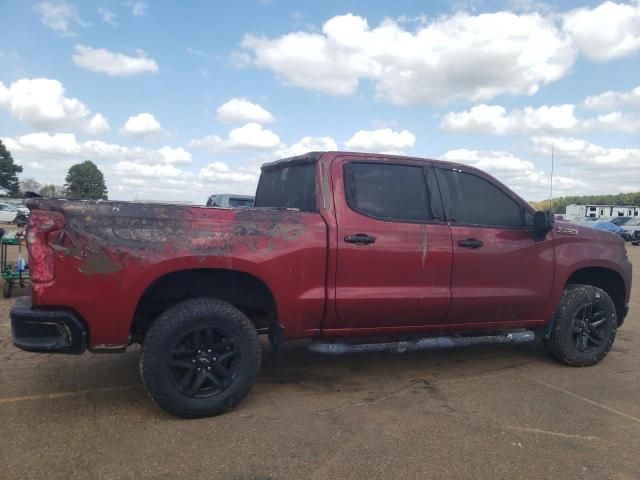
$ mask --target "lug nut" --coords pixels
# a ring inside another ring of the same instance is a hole
[[[210,349],[208,349],[207,352],[210,353],[213,351]]]
[[[201,371],[201,368],[199,367],[198,366],[197,371]]]
[[[207,370],[211,370],[211,369],[210,365],[208,368],[207,366]]]
[[[218,360],[216,359],[218,358],[214,357],[212,359],[214,362]]]
[[[192,359],[192,363],[195,364],[196,362],[196,360],[194,359]]]

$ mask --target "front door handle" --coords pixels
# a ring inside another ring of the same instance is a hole
[[[482,247],[483,245],[483,241],[472,238],[468,239],[462,240],[458,240],[457,244],[461,247],[466,248],[472,249],[476,249]]]
[[[352,243],[360,245],[366,245],[374,243],[376,238],[367,234],[360,233],[353,235],[348,235],[343,238],[346,243]]]

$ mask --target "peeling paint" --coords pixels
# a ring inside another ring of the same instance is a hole
[[[302,216],[298,211],[270,209],[245,209],[224,211],[175,205],[147,204],[131,202],[108,202],[74,201],[36,198],[29,201],[31,210],[55,211],[64,214],[64,228],[48,239],[49,246],[59,255],[72,257],[80,261],[79,271],[88,275],[109,275],[119,270],[127,262],[153,261],[158,255],[166,256],[170,250],[191,252],[201,264],[210,256],[231,256],[241,247],[256,254],[271,253],[283,242],[292,242],[302,237],[307,229]]]
[[[420,225],[420,237],[421,259],[421,265],[423,269],[424,269],[428,253],[428,240],[427,229],[426,225]]]

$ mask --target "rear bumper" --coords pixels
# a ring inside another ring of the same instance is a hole
[[[64,310],[40,309],[32,306],[30,297],[21,297],[16,300],[11,310],[11,317],[13,344],[20,349],[32,352],[78,354],[85,351],[87,344],[87,333],[83,324],[74,313]]]

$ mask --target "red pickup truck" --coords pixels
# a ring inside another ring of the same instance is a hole
[[[594,365],[606,356],[628,311],[632,269],[622,240],[614,234],[553,220],[549,212],[536,212],[511,190],[485,173],[465,165],[406,157],[346,152],[315,152],[263,165],[253,209],[230,209],[104,201],[75,201],[35,198],[29,201],[28,245],[32,283],[31,297],[18,298],[11,312],[14,345],[27,351],[72,353],[124,351],[131,343],[141,343],[140,367],[142,380],[153,400],[168,412],[185,418],[215,415],[230,409],[248,393],[258,374],[261,361],[260,333],[266,333],[275,348],[290,339],[310,338],[312,351],[331,354],[364,351],[401,351],[486,343],[522,342],[540,338],[557,359],[572,366]]]

